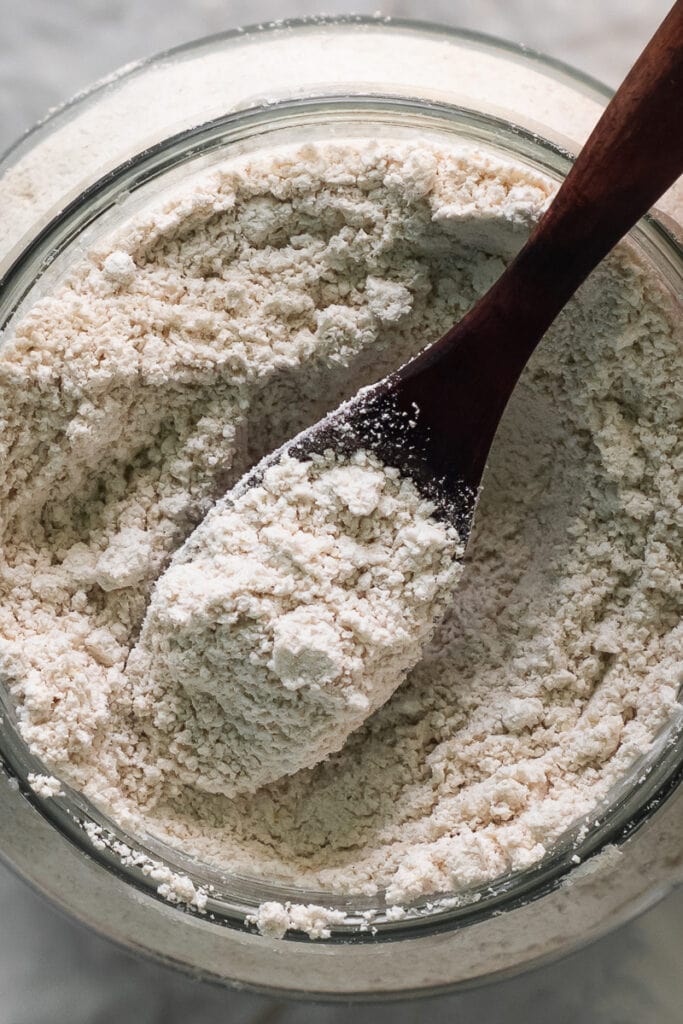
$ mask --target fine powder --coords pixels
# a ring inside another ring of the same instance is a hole
[[[139,641],[128,659],[127,672],[139,710],[146,700],[153,729],[170,734],[169,748],[178,759],[172,767],[184,781],[210,793],[245,793],[317,763],[342,747],[349,734],[389,698],[419,658],[445,608],[461,567],[455,557],[463,555],[456,531],[434,518],[434,506],[422,498],[411,481],[362,450],[348,460],[331,452],[304,462],[286,455],[266,470],[260,483],[227,504],[219,502],[157,583]],[[178,703],[178,691],[190,699]]]
[[[203,769],[220,739],[209,728],[225,719],[218,699],[180,687],[156,695],[128,665],[157,577],[215,501],[250,465],[444,332],[491,285],[545,206],[553,185],[527,168],[449,144],[348,141],[288,148],[224,163],[136,212],[116,234],[95,244],[7,333],[0,354],[0,502],[3,539],[0,572],[0,661],[23,735],[50,774],[80,790],[127,828],[162,840],[222,869],[326,892],[371,894],[384,890],[390,904],[475,885],[536,862],[578,817],[592,811],[674,714],[681,677],[681,400],[680,341],[675,335],[676,315],[654,272],[625,246],[603,263],[559,318],[523,375],[496,437],[462,573],[442,623],[404,684],[327,761],[245,795],[228,797]],[[262,922],[274,932],[288,924],[273,904]]]

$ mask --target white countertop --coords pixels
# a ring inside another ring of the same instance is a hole
[[[683,989],[679,952],[683,941],[683,892],[679,891],[618,932],[558,963],[507,982],[458,995],[383,1007],[320,1007],[258,997],[192,982],[166,969],[138,961],[63,918],[0,866],[0,1024],[279,1024],[336,1024],[353,1017],[354,1024],[401,1024],[425,1020],[469,1024],[681,1024]],[[615,86],[670,5],[669,0],[393,0],[350,3],[300,0],[195,0],[185,3],[168,0],[0,0],[0,151],[49,108],[120,65],[190,39],[241,24],[312,13],[373,12],[438,21],[487,32],[521,42],[566,61]]]

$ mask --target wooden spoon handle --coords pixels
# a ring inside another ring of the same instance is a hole
[[[590,272],[683,171],[683,0],[677,0],[604,112],[551,205],[521,251],[485,296],[439,341],[406,365],[393,378],[393,386],[400,408],[422,410],[423,431],[429,436],[430,458],[434,471],[477,489],[499,420],[526,362],[557,315]]]
[[[533,303],[547,327],[589,273],[683,172],[683,0],[677,1],[621,85],[584,146],[551,205],[508,273],[516,292],[515,304],[519,305],[527,279],[533,290]]]

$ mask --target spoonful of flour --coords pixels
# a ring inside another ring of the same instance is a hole
[[[218,740],[211,755],[221,757],[221,789],[226,795],[247,792],[320,761],[343,746],[349,734],[388,699],[419,659],[443,612],[460,573],[463,547],[454,528],[434,517],[434,506],[420,495],[412,481],[363,450],[346,459],[331,451],[302,462],[287,455],[266,470],[260,482],[237,497],[219,502],[182,547],[156,585],[139,640],[128,661],[128,677],[154,689],[182,688],[194,703],[208,701]]]

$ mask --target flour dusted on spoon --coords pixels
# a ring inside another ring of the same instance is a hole
[[[434,518],[432,504],[422,498],[412,482],[363,451],[346,460],[332,452],[301,462],[287,455],[267,469],[260,484],[231,501],[219,503],[188,541],[156,586],[138,645],[128,660],[128,676],[137,692],[151,688],[158,696],[182,687],[215,723],[209,742],[196,752],[201,789],[224,794],[247,791],[316,764],[343,745],[349,734],[390,697],[420,657],[445,609],[461,568],[457,560],[463,550],[455,530]],[[162,727],[168,716],[165,700],[157,700],[156,725]]]

